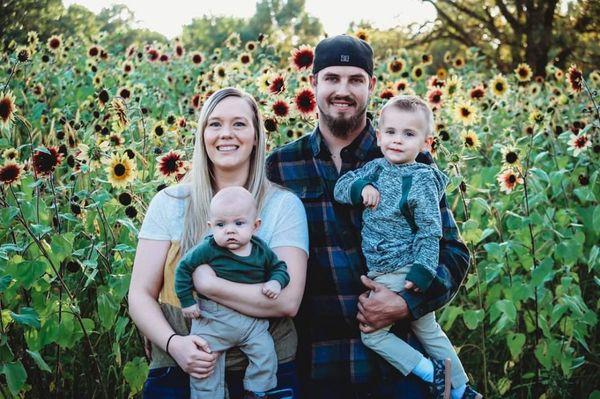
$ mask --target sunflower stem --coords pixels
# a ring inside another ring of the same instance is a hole
[[[4,86],[2,91],[5,92],[9,84],[12,77],[13,77],[14,73],[16,70],[16,68],[20,62],[18,59],[17,61],[13,66],[11,70],[11,72],[7,81]]]
[[[599,108],[595,101],[594,97],[588,85],[587,84],[586,80],[582,77],[581,79],[584,87],[585,87],[586,92],[590,98],[594,107],[597,117],[597,119],[600,123],[600,113]]]

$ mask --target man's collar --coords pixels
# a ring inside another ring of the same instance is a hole
[[[363,130],[345,149],[354,153],[355,157],[362,161],[366,160],[370,150],[376,145],[376,140],[375,131],[368,118],[366,125]],[[329,150],[324,142],[323,137],[318,124],[315,129],[314,129],[309,138],[309,140],[313,156],[316,158],[320,155],[322,151],[327,151],[328,154]]]

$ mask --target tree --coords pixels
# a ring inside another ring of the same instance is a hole
[[[509,70],[520,62],[527,62],[537,75],[545,75],[545,67],[553,59],[560,65],[564,65],[569,57],[576,53],[583,40],[590,40],[590,35],[597,35],[600,18],[600,6],[597,1],[589,0],[569,3],[565,8],[559,0],[487,0],[483,1],[467,0],[421,0],[434,5],[438,15],[432,30],[424,34],[417,40],[421,43],[448,39],[460,42],[467,46],[479,47],[483,53],[496,62],[500,69]],[[598,61],[598,47],[591,45],[597,49],[589,54],[590,62]]]

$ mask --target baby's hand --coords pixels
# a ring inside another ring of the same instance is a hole
[[[361,193],[363,201],[364,206],[373,208],[376,208],[379,203],[380,199],[380,193],[376,188],[371,185],[366,185],[363,189]]]
[[[262,289],[262,293],[266,296],[271,299],[276,299],[280,293],[281,291],[281,286],[279,282],[275,280],[271,280],[265,283],[264,282]]]
[[[420,290],[413,282],[406,280],[404,286],[405,290],[412,290],[416,292],[420,292]]]
[[[200,311],[197,303],[188,307],[182,308],[182,310],[184,317],[189,318],[199,318],[200,316]]]

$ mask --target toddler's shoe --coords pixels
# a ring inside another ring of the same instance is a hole
[[[430,393],[432,394],[432,398],[439,399],[449,399],[451,390],[451,360],[448,358],[441,360],[437,360],[431,359],[433,366],[434,370],[433,377],[433,381],[430,385]]]
[[[482,394],[479,393],[469,386],[467,386],[465,391],[462,397],[462,399],[483,399],[483,398]]]
[[[265,394],[258,394],[254,392],[249,391],[245,391],[243,398],[244,399],[269,399],[271,398],[269,395]]]

